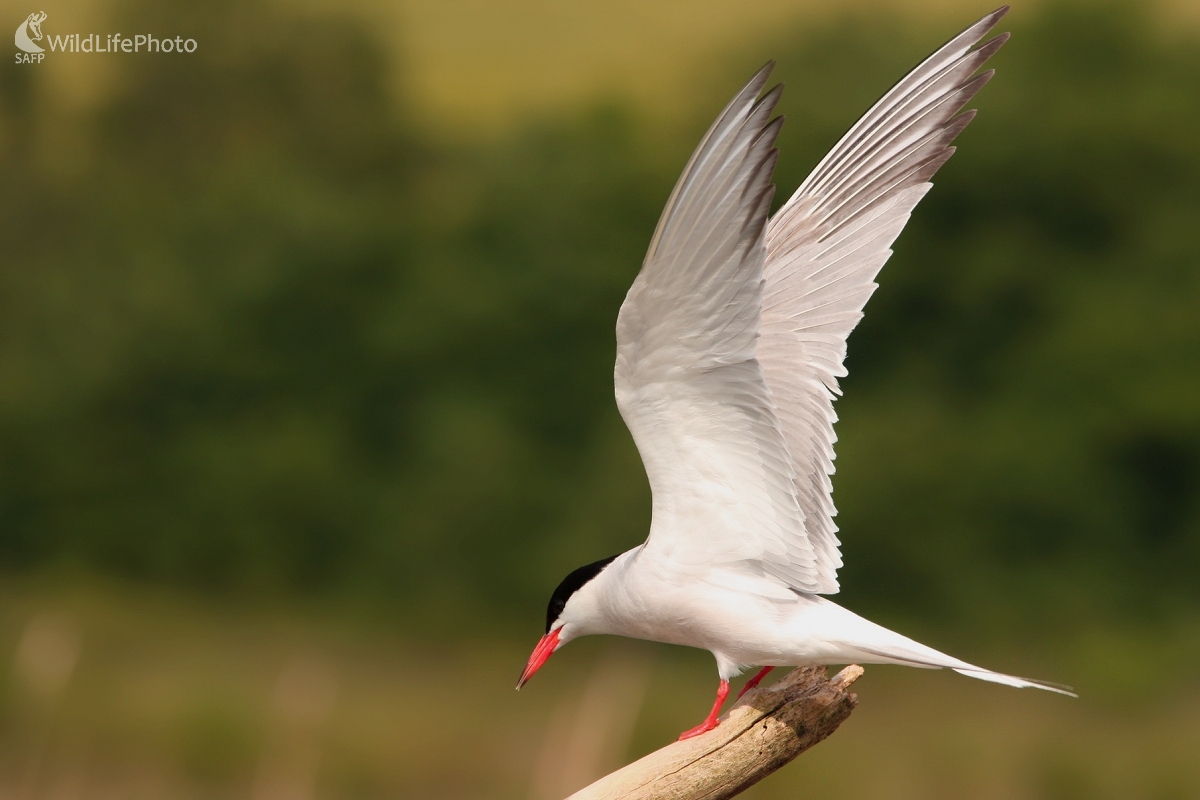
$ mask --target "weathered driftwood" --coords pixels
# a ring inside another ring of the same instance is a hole
[[[772,685],[748,691],[716,729],[698,737],[668,745],[574,793],[568,800],[720,800],[737,795],[831,734],[847,718],[857,703],[857,697],[846,689],[864,672],[860,666],[850,665],[830,679],[824,667],[799,667]]]

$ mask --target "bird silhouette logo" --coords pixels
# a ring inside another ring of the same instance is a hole
[[[42,40],[41,24],[47,17],[46,12],[40,11],[29,15],[23,23],[15,31],[15,46],[27,53],[43,53],[44,49],[35,42]]]

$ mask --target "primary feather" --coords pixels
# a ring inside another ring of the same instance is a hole
[[[786,441],[796,478],[795,493],[805,518],[805,534],[816,558],[817,593],[837,593],[836,571],[841,565],[829,476],[834,472],[834,396],[839,392],[837,378],[845,375],[846,338],[862,317],[863,307],[877,285],[873,281],[891,253],[890,247],[907,222],[911,211],[932,185],[928,181],[953,152],[950,143],[975,115],[959,111],[994,73],[973,74],[1009,37],[1001,34],[977,49],[971,49],[1008,9],[1002,8],[979,21],[934,53],[882,97],[835,146],[767,225],[762,318],[757,352]]]

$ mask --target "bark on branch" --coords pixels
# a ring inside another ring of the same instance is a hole
[[[864,671],[859,665],[848,666],[831,679],[822,666],[796,668],[776,683],[747,692],[716,729],[698,737],[669,745],[611,774],[572,795],[569,800],[720,800],[737,795],[831,734],[847,718],[857,703],[856,695],[846,690]]]

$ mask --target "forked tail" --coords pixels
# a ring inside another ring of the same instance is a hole
[[[979,667],[941,653],[897,634],[892,634],[903,641],[905,646],[892,647],[865,646],[857,643],[850,646],[885,662],[923,668],[947,668],[965,676],[1018,688],[1037,688],[1072,697],[1079,696],[1068,686],[1004,674]]]
[[[1023,678],[1000,673],[989,670],[973,667],[969,668],[952,668],[955,672],[964,675],[982,680],[1020,688],[1037,688],[1071,697],[1079,697],[1070,687],[1056,683]]]
[[[852,634],[837,637],[850,652],[858,651],[863,662],[889,663],[924,668],[947,668],[966,676],[1018,688],[1037,688],[1072,697],[1078,697],[1069,686],[1004,674],[973,665],[940,652],[869,621],[829,601],[824,601],[827,609],[837,609],[836,615],[848,615],[839,620],[843,632]]]

